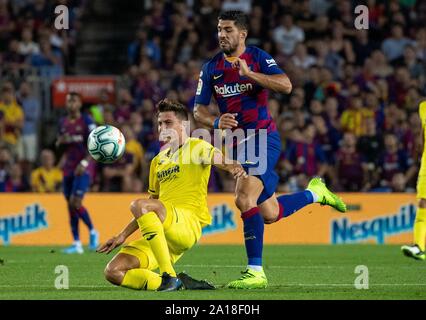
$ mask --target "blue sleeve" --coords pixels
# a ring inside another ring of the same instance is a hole
[[[258,60],[260,67],[261,74],[262,73],[268,75],[280,74],[284,74],[285,73],[277,64],[273,57],[266,52],[262,50],[259,49]]]
[[[200,73],[199,80],[195,97],[195,104],[208,105],[209,105],[211,98],[212,95],[211,78],[209,70],[209,63],[205,63]]]

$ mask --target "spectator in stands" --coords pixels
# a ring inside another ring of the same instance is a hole
[[[3,141],[9,145],[12,149],[12,154],[16,156],[18,143],[21,137],[21,133],[24,122],[24,114],[21,106],[17,102],[15,98],[15,90],[12,84],[8,82],[3,85],[1,95],[0,106],[0,110],[4,115],[5,132],[3,137]]]
[[[360,136],[366,133],[366,119],[374,117],[374,113],[363,106],[363,102],[360,96],[352,96],[350,99],[350,103],[348,109],[343,112],[341,118],[341,126],[343,130],[349,132],[354,133],[356,136]]]
[[[40,52],[32,55],[31,54],[30,59],[31,65],[35,67],[54,66],[61,66],[62,64],[61,55],[57,52],[55,53],[52,49],[52,47],[48,39],[43,39],[40,43]]]
[[[97,125],[101,125],[105,123],[104,114],[105,109],[109,108],[110,109],[114,109],[114,107],[110,104],[109,99],[109,93],[107,89],[106,88],[102,88],[99,92],[99,98],[98,103],[94,104],[95,105],[90,106],[89,110],[90,114]]]
[[[28,180],[26,175],[24,175],[21,167],[18,163],[14,163],[13,165],[12,163],[10,170],[10,174],[7,179],[5,183],[5,192],[26,192],[30,191],[30,188]]]
[[[21,34],[21,40],[19,43],[18,52],[22,55],[26,57],[30,55],[35,55],[40,53],[40,47],[37,43],[33,41],[33,33],[31,29],[29,28],[24,28]]]
[[[352,132],[346,132],[343,137],[340,148],[337,153],[336,158],[336,166],[337,178],[333,181],[338,190],[353,192],[365,191],[368,190],[367,179],[367,174],[366,176],[367,169],[362,155],[356,150],[357,138]]]
[[[0,52],[5,51],[12,36],[12,34],[15,28],[15,23],[14,18],[12,12],[10,12],[9,8],[9,4],[7,0],[4,0],[0,1]]]
[[[402,24],[396,24],[392,26],[391,36],[386,39],[382,44],[381,48],[389,62],[392,62],[399,58],[403,55],[404,49],[407,45],[414,44],[412,40],[404,36],[404,30]]]
[[[43,149],[40,155],[41,166],[33,170],[31,174],[31,187],[33,192],[48,193],[55,192],[59,192],[61,188],[63,177],[61,168],[55,167],[55,156],[53,152],[48,149]]]
[[[132,178],[134,175],[134,167],[133,156],[131,153],[125,152],[123,156],[118,160],[111,164],[104,165],[101,172],[102,176],[102,184],[103,186],[101,191],[108,192],[132,192],[133,183]]]
[[[308,177],[319,176],[324,176],[327,170],[326,158],[322,147],[314,141],[316,133],[315,126],[311,123],[307,123],[302,130],[302,141],[295,141],[286,148],[285,155],[285,166],[288,171],[297,174],[305,173]]]
[[[126,140],[126,152],[132,154],[133,162],[133,169],[134,175],[132,178],[132,185],[131,189],[135,192],[142,192],[142,182],[140,178],[137,178],[142,176],[142,170],[150,169],[144,164],[144,151],[142,146],[136,139],[135,134],[132,128],[128,125],[121,126],[121,130]]]
[[[118,91],[118,105],[116,109],[114,111],[114,117],[115,121],[119,124],[123,124],[128,121],[129,121],[131,112],[133,111],[134,107],[133,103],[133,99],[131,95],[129,90],[123,88]]]
[[[13,162],[13,159],[11,154],[8,148],[4,147],[0,147],[0,192],[6,192],[6,183],[9,179],[11,166]]]
[[[287,13],[282,16],[281,20],[281,24],[273,30],[273,40],[277,43],[279,51],[284,55],[288,56],[292,54],[295,48],[297,43],[303,42],[305,38],[305,34],[303,29],[294,24],[293,17],[290,13]]]
[[[22,137],[19,150],[19,159],[24,161],[35,162],[37,157],[39,144],[39,138],[38,140],[39,132],[38,128],[41,117],[41,107],[38,99],[33,95],[32,88],[29,82],[25,81],[21,83],[17,98],[23,109],[24,115],[24,122],[22,132]]]
[[[405,150],[400,148],[397,138],[393,133],[389,133],[385,135],[384,141],[385,145],[385,149],[379,159],[379,164],[378,169],[380,176],[379,187],[389,187],[395,174],[399,173],[403,173],[405,177],[405,181],[410,181],[415,175],[418,169],[414,164],[413,159],[411,159]]]

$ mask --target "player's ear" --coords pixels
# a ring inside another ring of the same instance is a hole
[[[241,30],[240,35],[241,40],[245,41],[245,38],[246,40],[248,34],[247,30]]]

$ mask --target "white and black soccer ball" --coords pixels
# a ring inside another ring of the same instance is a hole
[[[87,142],[87,146],[89,154],[97,161],[103,163],[112,163],[118,160],[123,156],[125,149],[125,140],[124,136],[120,130],[113,126],[107,125],[102,125],[91,131],[88,138]]]

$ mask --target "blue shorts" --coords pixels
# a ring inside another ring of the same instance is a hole
[[[89,190],[90,182],[90,177],[88,173],[84,173],[83,175],[79,176],[69,175],[71,176],[64,176],[63,183],[63,192],[66,198],[68,199],[72,196],[83,198],[85,193]]]
[[[237,159],[242,165],[248,175],[257,177],[262,181],[264,188],[257,201],[258,205],[270,198],[276,190],[278,184],[279,178],[275,170],[277,164],[281,153],[281,140],[277,130],[268,134],[264,138],[257,135],[252,136],[246,139],[245,143],[245,150],[242,146],[238,146],[239,150],[234,147],[234,155],[237,154]]]

